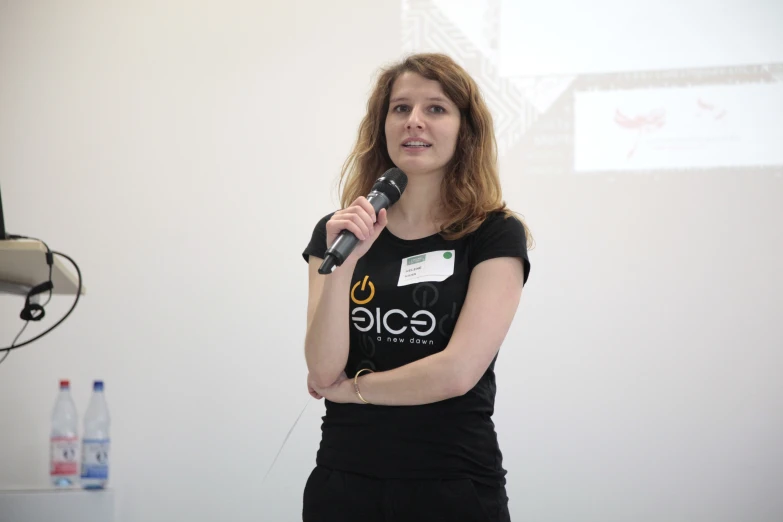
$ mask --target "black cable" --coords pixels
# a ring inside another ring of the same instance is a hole
[[[48,280],[50,284],[52,282],[53,262],[53,254],[50,248],[47,243],[40,239],[32,237],[21,235],[9,234],[6,236],[10,239],[25,239],[37,241],[43,244],[47,251],[46,257],[46,261],[49,267]],[[45,307],[50,302],[53,294],[52,290],[50,287],[48,297],[46,302],[40,306]]]
[[[25,321],[25,323],[14,339],[11,344],[11,347],[15,347],[14,346],[19,338],[25,330],[29,324],[30,321]],[[0,365],[7,358],[10,353],[10,351],[6,351],[2,358],[1,360],[0,358]]]
[[[18,345],[14,345],[13,342],[11,346],[4,348],[0,348],[0,352],[5,352],[10,353],[10,351],[23,347],[39,339],[50,332],[64,321],[74,310],[79,300],[82,286],[82,276],[77,263],[69,256],[60,252],[51,252],[51,255],[58,255],[68,260],[75,267],[78,277],[78,281],[75,299],[71,307],[68,311],[62,318],[49,328],[40,334]]]

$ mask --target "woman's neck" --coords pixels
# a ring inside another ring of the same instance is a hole
[[[429,176],[410,179],[406,188],[399,201],[388,210],[388,227],[391,233],[399,237],[410,238],[404,236],[425,236],[435,234],[439,229],[439,217],[441,213],[441,176]]]

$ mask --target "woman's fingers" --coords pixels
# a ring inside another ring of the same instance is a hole
[[[384,208],[379,211],[377,226],[381,229],[381,230],[386,227],[387,223],[388,223],[387,210]]]
[[[374,207],[370,203],[365,197],[359,197],[354,203],[354,205],[357,205],[363,209],[368,219],[368,225],[371,229],[373,225],[377,220],[377,216]]]
[[[364,230],[352,219],[349,217],[336,219],[332,218],[327,224],[327,232],[336,235],[343,230],[348,230],[361,240],[366,239],[368,231]]]

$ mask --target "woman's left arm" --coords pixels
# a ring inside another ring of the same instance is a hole
[[[371,404],[397,406],[427,404],[463,395],[473,388],[487,369],[500,348],[517,310],[523,286],[523,263],[518,257],[498,257],[481,262],[472,271],[465,300],[449,343],[443,351],[389,371],[361,374],[358,383],[361,395]],[[332,402],[362,404],[354,389],[353,376],[348,376],[328,388],[315,390]]]

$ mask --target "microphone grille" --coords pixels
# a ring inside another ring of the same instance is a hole
[[[386,171],[374,184],[373,189],[383,193],[390,199],[392,204],[399,200],[407,185],[408,179],[406,174],[398,168],[394,167]]]

